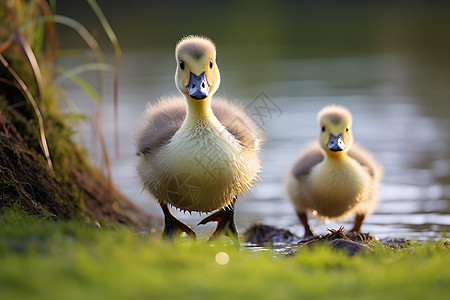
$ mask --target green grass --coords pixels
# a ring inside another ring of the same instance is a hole
[[[26,216],[16,210],[9,210],[0,219],[0,299],[237,299],[445,299],[450,294],[450,248],[445,248],[445,241],[421,243],[414,243],[406,249],[396,250],[373,244],[374,251],[350,257],[341,252],[331,250],[327,245],[301,249],[296,255],[287,257],[275,256],[269,251],[251,253],[237,250],[221,241],[213,245],[203,241],[195,242],[180,240],[173,243],[164,241],[155,235],[146,236],[137,234],[128,228],[122,227],[97,228],[74,221],[66,222],[50,222],[37,217]],[[227,252],[231,260],[225,265],[219,265],[215,260],[216,254],[222,251]]]

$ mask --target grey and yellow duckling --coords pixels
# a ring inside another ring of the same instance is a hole
[[[179,96],[161,99],[158,103],[148,106],[144,114],[144,120],[135,133],[135,142],[139,155],[137,167],[138,174],[145,189],[156,198],[162,208],[165,218],[164,236],[172,237],[179,231],[187,233],[189,236],[196,237],[192,229],[177,219],[169,210],[170,206],[189,212],[216,212],[199,223],[218,222],[212,238],[222,233],[229,235],[237,243],[238,235],[234,218],[234,207],[237,197],[253,186],[261,165],[258,155],[260,149],[261,133],[258,127],[239,105],[232,104],[223,99],[212,99],[220,84],[220,75],[216,59],[216,47],[210,39],[197,36],[187,36],[178,42],[175,53],[177,65],[175,77],[176,86],[183,96]]]
[[[352,115],[345,107],[331,105],[325,107],[318,113],[319,131],[319,143],[315,143],[306,148],[296,160],[289,171],[286,178],[286,188],[288,196],[293,204],[299,218],[305,229],[305,237],[315,236],[308,222],[308,212],[324,219],[338,219],[343,218],[352,213],[356,214],[354,225],[350,232],[359,232],[365,216],[371,213],[377,201],[379,185],[382,175],[382,168],[374,159],[370,153],[361,147],[353,143],[352,124]]]

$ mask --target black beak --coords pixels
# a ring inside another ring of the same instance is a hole
[[[337,135],[339,136],[334,136],[334,135],[330,133],[330,137],[327,146],[329,149],[330,150],[336,152],[344,150],[346,146],[342,139],[342,134]]]
[[[207,82],[205,72],[202,73],[198,76],[194,74],[191,71],[190,76],[190,80],[188,85],[187,88],[191,98],[196,99],[203,99],[207,97],[210,87]]]

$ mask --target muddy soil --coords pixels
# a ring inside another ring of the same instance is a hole
[[[388,247],[397,249],[402,248],[410,244],[410,241],[405,239],[391,239],[379,240],[374,236],[369,233],[359,233],[345,232],[345,229],[342,227],[336,230],[330,228],[328,234],[304,238],[298,236],[285,229],[263,224],[255,224],[244,232],[244,239],[248,247],[269,247],[288,248],[289,251],[276,252],[288,255],[295,253],[300,247],[305,246],[310,247],[319,244],[328,243],[331,248],[344,251],[351,255],[364,251],[373,251],[368,244],[371,242],[376,242],[381,243]]]
[[[55,219],[61,219],[80,218],[89,222],[118,222],[130,225],[135,225],[141,228],[148,228],[151,222],[157,222],[129,201],[116,190],[113,191],[114,197],[114,204],[111,208],[107,182],[103,174],[94,169],[81,169],[74,164],[75,160],[68,160],[67,167],[69,182],[61,182],[49,168],[41,154],[29,147],[21,138],[13,124],[7,122],[8,135],[0,131],[0,207],[11,207],[16,206],[30,214],[42,214]]]

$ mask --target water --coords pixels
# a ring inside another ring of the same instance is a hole
[[[379,238],[398,237],[421,239],[439,238],[448,233],[450,222],[450,190],[449,173],[450,167],[449,136],[450,120],[441,111],[450,111],[448,102],[433,107],[427,102],[423,103],[409,90],[414,83],[406,81],[405,74],[391,74],[396,64],[402,63],[402,56],[370,57],[284,60],[269,62],[267,67],[277,74],[291,68],[299,71],[290,79],[268,81],[263,84],[246,89],[240,81],[235,79],[240,69],[229,70],[226,65],[221,66],[222,74],[222,85],[217,95],[229,95],[232,100],[242,94],[257,97],[255,105],[262,99],[259,92],[264,92],[280,110],[255,121],[263,121],[266,138],[261,157],[264,163],[261,179],[251,193],[236,204],[236,219],[238,227],[241,231],[258,222],[290,229],[294,233],[302,235],[303,230],[291,205],[284,193],[283,179],[288,168],[301,149],[317,136],[316,113],[324,106],[332,103],[346,106],[353,112],[355,141],[371,151],[376,159],[383,165],[385,174],[380,189],[380,201],[374,213],[365,220],[363,231],[371,232]],[[103,126],[111,157],[114,182],[130,199],[153,215],[162,216],[160,208],[142,189],[136,177],[135,166],[136,159],[131,134],[137,124],[148,100],[153,101],[164,95],[177,95],[173,79],[174,62],[172,56],[162,52],[127,52],[122,59],[119,118],[120,130],[120,159],[114,159],[113,142],[113,109],[110,101],[105,100],[101,113]],[[176,213],[177,217],[205,235],[213,230],[214,225],[195,227],[203,216]],[[326,224],[314,219],[310,222],[317,233],[326,233],[326,228],[351,227],[353,219]],[[92,159],[102,165],[97,145],[90,144]],[[71,89],[73,99],[85,98],[80,91]],[[89,115],[90,101],[78,105]],[[247,96],[239,101],[249,104],[254,98]]]
[[[380,189],[380,201],[374,213],[366,218],[362,230],[380,238],[391,237],[434,239],[447,236],[450,228],[450,79],[449,58],[450,48],[448,7],[408,5],[407,9],[399,4],[388,8],[357,6],[349,8],[329,5],[326,10],[315,5],[303,6],[286,2],[275,6],[266,1],[257,7],[249,4],[236,7],[236,3],[226,7],[218,4],[213,14],[205,7],[200,7],[204,21],[184,22],[185,11],[179,6],[162,5],[148,9],[132,6],[126,14],[114,0],[106,11],[122,43],[124,54],[121,59],[119,92],[120,158],[114,158],[113,135],[113,110],[111,102],[111,77],[106,75],[105,99],[101,110],[102,124],[112,162],[114,182],[126,196],[153,215],[162,216],[160,208],[142,189],[136,177],[135,166],[136,159],[131,133],[138,123],[147,101],[155,101],[164,95],[178,95],[173,79],[176,65],[173,57],[175,40],[187,33],[200,32],[212,36],[218,45],[218,62],[222,77],[221,86],[217,94],[248,105],[263,92],[281,111],[263,119],[266,139],[261,156],[265,166],[256,187],[236,204],[236,220],[240,232],[258,222],[290,229],[294,233],[302,235],[304,230],[284,192],[283,179],[288,168],[300,150],[317,136],[316,114],[323,106],[334,103],[346,106],[353,113],[355,141],[372,152],[384,169],[385,174]],[[66,83],[69,93],[83,113],[92,116],[92,103],[78,88]],[[214,229],[214,225],[195,227],[204,216],[175,213],[181,220],[206,235]],[[325,234],[326,228],[351,227],[352,219],[326,224],[314,219],[310,222],[316,232]],[[85,128],[86,142],[93,161],[102,166],[98,143],[89,139],[90,127]],[[87,14],[81,13],[76,18],[82,22]],[[95,74],[87,74],[91,82],[95,82]],[[76,8],[66,10],[66,14],[75,13]],[[72,61],[66,58],[63,63],[70,65]],[[64,9],[69,2],[59,5]]]

